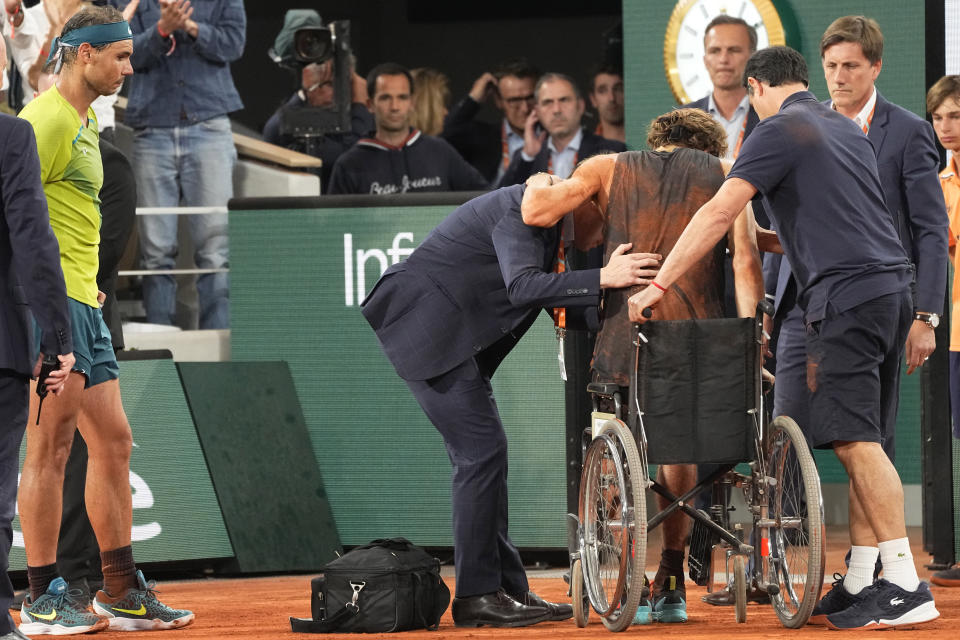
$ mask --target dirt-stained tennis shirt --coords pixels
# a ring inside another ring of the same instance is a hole
[[[99,146],[98,126],[93,109],[88,108],[88,125],[84,125],[77,111],[54,86],[27,104],[18,116],[31,122],[35,133],[41,168],[41,178],[48,205],[51,226],[58,240],[62,265],[68,297],[97,308],[97,282],[99,237],[101,218],[99,193],[103,182],[103,169]]]
[[[716,193],[725,179],[720,160],[704,152],[688,149],[678,149],[672,152],[641,151],[620,153],[616,160],[605,221],[604,240],[605,265],[619,244],[632,243],[631,253],[650,252],[667,257],[696,211]],[[657,319],[723,318],[725,240],[672,284],[657,307]],[[602,323],[596,342],[593,367],[598,380],[627,386],[633,361],[632,338],[627,299],[642,288],[631,287],[618,289],[606,289],[604,293]]]

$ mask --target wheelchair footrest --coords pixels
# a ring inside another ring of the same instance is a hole
[[[705,524],[695,519],[693,525],[690,537],[689,555],[688,562],[690,579],[699,586],[706,586],[711,577],[711,558],[714,545],[719,542],[719,536]]]
[[[604,383],[592,382],[587,385],[588,393],[601,395],[609,397],[613,397],[615,393],[620,392],[621,388],[617,383]]]

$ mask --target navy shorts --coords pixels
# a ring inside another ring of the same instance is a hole
[[[888,434],[894,433],[899,396],[900,358],[913,316],[913,307],[909,289],[870,300],[842,313],[827,316],[821,321],[808,323],[806,336],[807,358],[807,386],[810,393],[810,421],[804,430],[811,447],[829,449],[838,441],[883,443]]]
[[[111,335],[103,319],[101,310],[68,297],[68,307],[71,323],[75,362],[73,370],[84,374],[86,378],[85,389],[119,377],[119,369],[113,349]],[[38,324],[34,320],[35,354],[39,354],[41,346],[42,333]]]

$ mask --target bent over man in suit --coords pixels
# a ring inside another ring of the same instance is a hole
[[[452,490],[456,580],[456,595],[452,611],[455,625],[515,627],[572,617],[571,605],[547,603],[530,591],[519,554],[508,535],[507,450],[504,430],[489,382],[496,368],[534,322],[541,308],[556,306],[589,309],[599,304],[601,289],[644,284],[654,277],[657,260],[650,254],[626,254],[631,245],[620,245],[604,268],[552,273],[560,244],[560,225],[537,229],[524,225],[519,207],[526,186],[515,185],[480,196],[462,205],[438,225],[407,260],[389,267],[364,302],[362,310],[386,354],[444,440],[453,467]]]

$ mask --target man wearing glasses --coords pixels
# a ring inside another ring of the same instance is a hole
[[[505,62],[495,73],[485,72],[474,83],[468,95],[453,107],[447,117],[441,135],[492,184],[498,183],[506,170],[514,153],[523,146],[525,124],[534,104],[534,87],[540,72],[523,58]],[[503,115],[499,122],[491,123],[476,118],[486,100],[492,100],[496,107]]]

